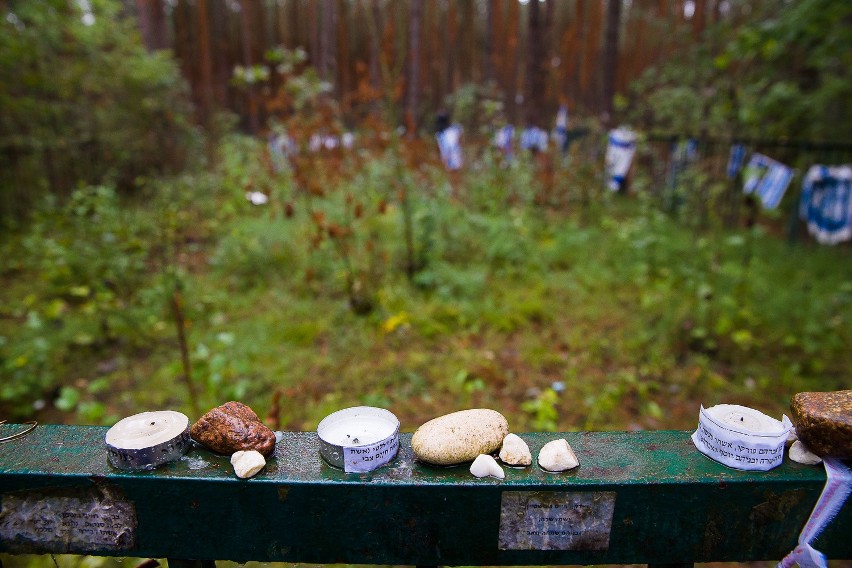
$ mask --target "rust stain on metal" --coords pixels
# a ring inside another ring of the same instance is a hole
[[[752,508],[749,518],[754,524],[760,526],[772,522],[780,522],[784,520],[793,508],[801,502],[804,497],[804,492],[797,490],[793,490],[780,495],[770,492],[766,494],[766,501],[760,503]]]

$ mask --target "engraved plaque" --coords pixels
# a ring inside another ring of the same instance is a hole
[[[134,504],[125,500],[117,491],[90,489],[46,489],[4,494],[0,499],[0,538],[10,551],[29,552],[80,552],[106,550],[131,550],[134,546],[137,524]]]
[[[502,496],[498,547],[502,550],[551,550],[602,551],[608,549],[616,492],[601,492],[503,491]]]

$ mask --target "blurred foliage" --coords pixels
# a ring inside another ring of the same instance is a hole
[[[12,222],[27,211],[35,198],[46,193],[67,194],[79,184],[113,184],[120,188],[131,187],[139,176],[177,171],[183,165],[194,136],[185,84],[169,52],[148,53],[142,46],[136,21],[127,15],[119,1],[93,0],[84,4],[62,0],[5,2],[0,13],[0,172],[0,221]]]
[[[337,150],[302,155],[295,172],[272,169],[261,142],[232,134],[221,141],[213,168],[144,182],[142,201],[122,200],[109,185],[80,188],[64,204],[49,199],[38,208],[29,227],[2,246],[6,263],[0,327],[0,407],[5,415],[101,424],[142,409],[166,406],[190,411],[169,301],[174,289],[182,291],[192,372],[202,407],[238,397],[264,415],[276,390],[286,401],[271,420],[282,428],[310,429],[327,413],[344,405],[377,404],[393,408],[408,427],[458,407],[489,406],[505,411],[515,430],[540,430],[690,427],[698,403],[739,402],[779,414],[794,391],[844,388],[852,338],[852,274],[833,248],[790,248],[766,231],[772,219],[752,230],[728,229],[712,214],[703,228],[691,222],[694,196],[682,202],[683,220],[662,211],[656,193],[644,192],[626,201],[603,191],[595,170],[562,170],[556,205],[540,205],[544,190],[536,162],[523,156],[509,168],[484,155],[458,176],[450,176],[428,161],[399,172],[395,154],[382,148],[353,150],[351,160]],[[400,237],[403,211],[394,194],[401,187],[408,188],[419,270],[410,282],[405,270],[406,246]],[[263,191],[271,199],[256,207],[245,198],[246,191]],[[358,312],[352,298],[370,299],[371,310]]]
[[[724,136],[756,137],[767,139],[790,138],[807,140],[847,142],[852,136],[852,116],[849,103],[852,98],[852,83],[848,79],[848,70],[852,64],[852,4],[841,0],[802,0],[795,2],[729,3],[729,10],[756,10],[744,24],[732,15],[706,31],[703,41],[696,42],[661,66],[650,70],[632,88],[634,104],[630,119],[637,123],[678,133],[696,133],[701,131]]]

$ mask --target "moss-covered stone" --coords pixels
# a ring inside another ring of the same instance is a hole
[[[811,451],[822,457],[852,458],[852,390],[827,392],[805,392],[794,395],[791,401],[791,418],[799,438]]]

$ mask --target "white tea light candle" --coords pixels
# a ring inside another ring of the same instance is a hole
[[[396,416],[384,409],[372,407],[361,406],[340,410],[331,414],[322,420],[316,429],[320,442],[320,453],[328,463],[347,472],[367,472],[387,463],[395,457],[399,449],[398,436],[400,423]]]
[[[720,463],[733,468],[745,470],[767,471],[781,464],[783,459],[784,445],[792,425],[786,415],[781,422],[754,409],[738,405],[721,404],[707,409],[700,408],[698,429],[692,436],[693,443],[700,452]]]
[[[191,443],[189,430],[190,426],[188,417],[180,412],[172,411],[153,411],[138,414],[122,419],[107,431],[105,438],[109,462],[116,468],[127,470],[149,470],[171,461],[177,460],[185,454]]]

